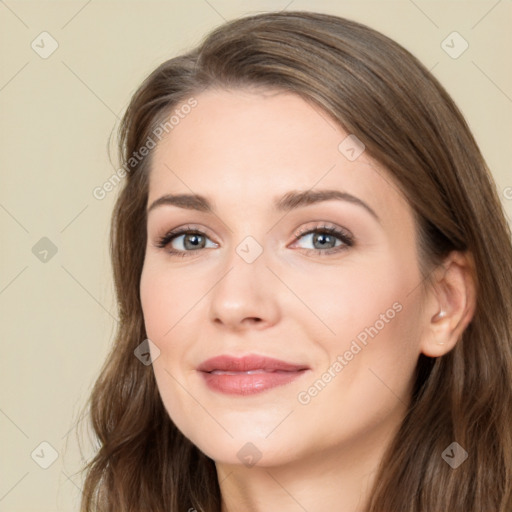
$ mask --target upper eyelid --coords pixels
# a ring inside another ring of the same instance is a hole
[[[314,226],[304,227],[299,228],[293,232],[293,236],[307,234],[312,231],[319,231],[323,229],[332,229],[343,233],[350,234],[351,232],[346,228],[341,227],[329,222],[316,221],[320,224]],[[210,236],[208,229],[203,227],[197,227],[193,225],[186,225],[181,227],[175,228],[167,231],[162,235],[165,236],[170,234],[177,235],[181,235],[185,234],[189,232],[197,232]]]
[[[310,233],[310,232],[326,230],[328,231],[331,230],[345,234],[348,236],[352,236],[351,232],[346,228],[339,226],[329,222],[318,221],[319,225],[307,227],[303,227],[295,231],[294,232],[294,236],[301,236]]]
[[[164,237],[172,233],[173,238],[191,233],[198,233],[202,235],[206,236],[214,241],[215,237],[211,235],[209,230],[203,227],[197,227],[186,225],[185,226],[173,229],[168,231],[163,235]],[[214,242],[217,243],[219,242]]]

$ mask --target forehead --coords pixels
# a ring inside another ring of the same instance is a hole
[[[150,178],[149,203],[164,193],[194,193],[216,198],[214,202],[228,203],[236,198],[245,205],[260,205],[293,189],[334,188],[364,197],[378,209],[397,215],[407,206],[385,169],[363,152],[358,158],[351,160],[343,150],[350,136],[323,109],[293,93],[276,90],[208,90],[195,96],[196,106],[180,117],[179,121],[158,144],[153,153]]]
[[[252,162],[260,164],[266,160],[266,155],[275,162],[277,157],[282,162],[294,162],[298,160],[299,145],[303,150],[301,156],[307,153],[311,161],[318,163],[318,156],[321,152],[327,158],[337,156],[337,142],[339,138],[334,122],[317,107],[307,102],[299,96],[289,92],[263,89],[255,90],[238,89],[232,90],[222,90],[215,89],[205,91],[195,97],[197,104],[188,114],[184,115],[157,147],[155,158],[155,163],[162,157],[162,153],[172,153],[174,160],[207,157],[214,164],[220,157],[225,164],[233,157],[238,165],[243,158],[249,168]],[[259,151],[262,147],[266,149],[266,154]]]

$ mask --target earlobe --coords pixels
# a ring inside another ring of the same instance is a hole
[[[472,259],[466,254],[452,251],[443,264],[434,274],[429,293],[430,297],[430,308],[427,308],[426,315],[427,328],[421,343],[421,352],[428,357],[439,357],[449,352],[457,343],[474,315],[476,300],[475,286]],[[434,315],[430,311],[435,311]]]

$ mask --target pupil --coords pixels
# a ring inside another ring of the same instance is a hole
[[[319,244],[324,246],[330,242],[332,246],[332,241],[333,237],[331,235],[323,233],[319,234],[314,235],[314,242],[319,242],[321,243]]]
[[[185,239],[185,247],[190,248],[196,248],[200,245],[200,241],[199,240],[201,237],[201,235],[194,234],[192,235],[188,235]],[[189,247],[186,246],[189,245]]]

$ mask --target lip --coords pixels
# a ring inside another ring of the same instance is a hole
[[[222,355],[207,360],[200,364],[197,369],[201,374],[209,388],[218,392],[235,395],[248,395],[258,393],[287,384],[306,373],[310,369],[305,365],[291,363],[276,359],[257,355],[250,355],[236,358],[228,355]]]

